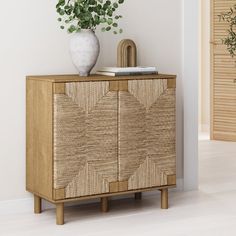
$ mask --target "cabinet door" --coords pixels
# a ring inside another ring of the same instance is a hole
[[[117,148],[118,126],[117,118],[118,95],[117,91],[110,91],[109,82],[79,82],[77,83],[55,84],[54,89],[54,182],[54,199],[70,198],[100,194],[109,192],[109,183],[117,181]]]
[[[175,178],[176,170],[175,133],[176,122],[175,113],[175,80],[166,80],[161,80],[130,81],[118,92],[119,102],[118,127],[119,128],[118,139],[118,178],[121,183],[126,182],[128,190],[132,190],[169,185],[174,185],[176,180]]]

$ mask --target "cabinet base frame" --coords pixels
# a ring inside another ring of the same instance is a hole
[[[40,196],[40,194],[33,193],[34,195],[34,212],[37,214],[41,213],[41,205],[42,199],[44,199],[56,205],[56,221],[57,225],[63,225],[64,223],[64,203],[69,202],[73,202],[81,200],[86,200],[99,198],[100,196],[101,202],[101,211],[104,212],[108,212],[109,210],[109,198],[107,197],[122,195],[133,193],[134,193],[135,199],[137,200],[141,200],[142,198],[142,192],[152,191],[156,190],[160,190],[161,192],[161,208],[164,209],[168,209],[168,189],[177,187],[175,185],[171,186],[166,186],[147,189],[138,190],[126,191],[128,192],[113,193],[98,195],[84,197],[71,199],[67,199],[55,201],[42,196]]]

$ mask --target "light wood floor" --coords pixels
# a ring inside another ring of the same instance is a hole
[[[104,214],[100,213],[98,204],[86,205],[67,208],[65,212],[66,222],[65,226],[55,226],[55,214],[54,210],[48,210],[40,215],[33,215],[33,213],[28,211],[20,212],[14,212],[14,209],[0,213],[0,236],[10,235],[19,236],[39,236],[37,235],[49,236],[53,235],[58,236],[78,236],[114,236],[118,235],[129,236],[133,235],[138,236],[167,236],[235,236],[236,234],[236,160],[236,143],[214,142],[207,140],[202,135],[199,147],[200,149],[200,186],[199,191],[189,192],[174,192],[170,193],[170,210],[160,210],[160,193],[151,196],[147,196],[141,201],[134,201],[133,199],[112,201],[110,213]]]

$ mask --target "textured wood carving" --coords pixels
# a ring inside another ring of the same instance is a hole
[[[65,188],[65,196],[68,198],[98,194],[109,192],[109,182],[117,182],[117,92],[109,91],[109,82],[84,82],[82,83],[68,83],[66,86],[66,94],[54,94],[54,186],[55,189]]]
[[[120,67],[133,67],[137,66],[137,50],[136,45],[133,40],[128,39],[124,39],[119,43],[117,51],[117,66]]]
[[[175,175],[175,100],[175,89],[167,87],[167,80],[150,80],[146,81],[128,81],[128,92],[122,91],[118,92],[119,100],[119,144],[118,157],[119,181],[128,181],[128,190],[147,188],[150,187],[168,185],[168,175]]]

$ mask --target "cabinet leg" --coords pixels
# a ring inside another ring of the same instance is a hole
[[[57,225],[63,225],[64,223],[64,203],[57,203],[56,206],[56,221]]]
[[[139,193],[135,193],[135,200],[141,200],[142,198],[142,193],[140,191]]]
[[[162,189],[161,192],[161,208],[164,209],[168,209],[168,189]]]
[[[34,213],[36,214],[40,214],[42,212],[41,203],[42,202],[41,198],[35,195],[34,196]]]
[[[104,213],[109,211],[109,202],[108,197],[105,197],[101,198],[101,211],[104,212]]]

